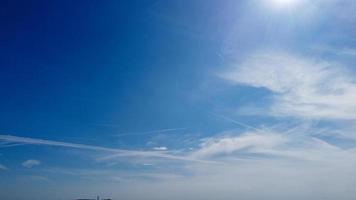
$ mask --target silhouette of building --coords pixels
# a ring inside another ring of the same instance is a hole
[[[100,198],[98,195],[96,199],[85,198],[75,199],[78,200],[113,200],[109,198],[104,199],[100,199]]]
[[[75,199],[78,200],[95,200],[97,199],[92,199],[83,198],[79,199]]]

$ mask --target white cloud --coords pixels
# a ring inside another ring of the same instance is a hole
[[[268,53],[268,52],[251,56],[243,62],[222,75],[223,78],[231,81],[237,84],[242,84],[258,88],[265,88],[269,90],[274,94],[273,98],[273,102],[269,109],[269,113],[273,115],[288,116],[295,116],[305,118],[351,119],[356,119],[356,82],[354,76],[343,67],[337,64],[329,62],[307,59],[286,54]]]
[[[154,147],[153,149],[157,151],[165,151],[169,148],[162,146],[160,147]]]
[[[125,190],[136,187],[144,188],[140,193],[125,193],[128,199],[142,198],[147,199],[164,199],[171,196],[175,199],[236,199],[236,195],[242,199],[278,199],[314,199],[318,200],[327,199],[337,199],[352,200],[356,194],[354,189],[356,185],[355,181],[356,174],[354,168],[356,161],[354,157],[355,149],[343,149],[314,137],[312,133],[318,130],[310,124],[293,127],[283,127],[284,131],[273,130],[247,132],[242,134],[230,132],[228,136],[222,136],[208,138],[202,141],[201,146],[189,156],[196,157],[201,157],[220,160],[219,164],[209,165],[198,163],[188,163],[185,167],[193,176],[177,176],[170,179],[153,182],[146,182],[139,179],[125,185]],[[161,190],[166,192],[156,193]]]
[[[215,156],[221,156],[235,153],[235,152],[249,148],[271,148],[285,142],[286,138],[281,135],[268,133],[264,134],[256,133],[249,133],[239,136],[230,137],[216,138],[211,138],[205,139],[205,141],[201,144],[201,148],[193,153],[193,157],[203,157],[203,158]]]
[[[113,181],[92,181],[87,183],[84,188],[77,188],[73,193],[74,195],[80,192],[87,192],[88,187],[97,189],[106,194],[110,194],[114,198],[130,199],[161,200],[170,198],[175,200],[182,199],[194,200],[199,199],[221,199],[232,200],[237,198],[255,200],[264,199],[274,199],[279,200],[286,199],[299,200],[297,199],[329,200],[336,199],[353,200],[356,193],[354,189],[356,186],[355,177],[356,177],[354,152],[340,151],[337,155],[325,155],[325,159],[314,160],[278,159],[248,159],[231,161],[219,164],[209,165],[198,163],[189,163],[185,165],[183,174],[179,174],[180,169],[170,173],[161,171],[151,172],[121,172],[113,171],[111,172],[103,171],[99,173],[93,172],[99,178],[109,178],[118,177]],[[283,153],[286,149],[283,149],[277,152]],[[324,149],[321,144],[317,149]],[[77,175],[81,173],[75,172],[73,174]],[[92,177],[91,173],[85,175]],[[276,147],[266,147],[267,149]],[[327,151],[322,150],[326,154]]]
[[[167,152],[159,151],[161,152],[155,151],[143,151],[129,150],[110,148],[98,146],[89,145],[74,143],[62,142],[50,140],[36,139],[35,138],[21,137],[9,135],[0,135],[0,141],[17,144],[23,144],[40,145],[53,146],[80,149],[99,151],[110,153],[111,155],[100,158],[97,160],[107,160],[120,158],[125,157],[131,157],[150,158],[165,159],[185,161],[194,162],[205,162],[205,161],[188,158],[184,156],[174,155],[176,154],[170,154]]]
[[[31,159],[24,161],[22,164],[22,166],[28,168],[32,168],[32,167],[40,165],[42,163],[38,160]]]
[[[0,170],[7,170],[8,168],[2,164],[0,164]]]
[[[356,194],[355,190],[356,184],[355,180],[356,174],[354,168],[356,164],[355,149],[341,149],[320,139],[313,137],[312,133],[319,130],[309,124],[293,127],[283,124],[277,128],[273,127],[248,131],[244,133],[224,132],[225,136],[210,137],[201,142],[201,146],[191,153],[187,153],[184,157],[195,159],[202,158],[212,160],[218,158],[219,162],[212,163],[186,162],[182,165],[172,168],[161,166],[153,171],[129,171],[113,169],[84,169],[80,170],[76,169],[55,169],[46,172],[73,176],[77,176],[76,180],[89,179],[83,187],[79,184],[73,183],[65,189],[61,188],[65,194],[69,193],[74,196],[80,193],[86,193],[89,188],[94,188],[114,198],[135,199],[172,199],[222,199],[231,200],[236,198],[256,200],[261,199],[274,199],[278,200],[287,199],[313,199],[317,200],[334,199],[352,200]],[[79,185],[74,191],[69,189],[72,185]]]
[[[241,134],[231,132],[229,136],[208,138],[203,141],[200,148],[192,152],[190,156],[197,158],[201,158],[213,160],[218,159],[221,161],[227,161],[239,159],[265,160],[269,160],[269,159],[309,161],[313,162],[323,160],[335,159],[335,160],[349,156],[354,149],[343,149],[314,136],[314,133],[316,133],[320,130],[308,124],[289,128],[284,128],[285,130],[272,130],[249,132]]]

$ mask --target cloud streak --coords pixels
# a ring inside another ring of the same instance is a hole
[[[139,135],[146,135],[156,133],[164,133],[178,131],[182,130],[186,130],[186,128],[173,128],[169,129],[161,129],[148,131],[140,132],[129,132],[116,135],[118,137],[126,136]]]
[[[168,148],[164,146],[159,146],[161,147],[153,147],[153,150],[160,151],[164,151],[168,150]]]
[[[113,154],[109,156],[102,159],[104,160],[109,158],[128,157],[132,156],[135,157],[152,157],[164,159],[168,159],[186,161],[201,162],[205,162],[198,160],[189,158],[182,156],[168,154],[167,152],[159,151],[139,151],[131,150],[117,149],[90,145],[74,143],[63,142],[50,140],[39,139],[9,135],[0,135],[0,141],[9,142],[11,143],[22,144],[36,145],[53,146],[71,148],[88,150],[108,152]]]
[[[105,184],[92,185],[97,189],[125,199],[187,199],[224,199],[231,200],[236,198],[256,200],[261,199],[314,199],[318,200],[325,199],[338,199],[350,200],[354,198],[356,184],[354,180],[356,173],[354,169],[356,162],[354,156],[356,152],[352,149],[341,149],[324,141],[312,136],[312,132],[316,131],[312,126],[299,126],[287,131],[273,130],[269,132],[260,132],[252,131],[241,134],[232,132],[222,137],[210,137],[202,141],[200,148],[193,152],[191,156],[203,157],[210,160],[219,159],[219,161],[226,161],[215,165],[207,165],[195,162],[185,164],[183,174],[180,169],[172,171],[166,171],[162,168],[154,172],[140,171],[129,172],[112,170],[89,171],[81,170],[72,172],[73,175],[91,178],[105,178]],[[140,188],[137,192],[134,188]],[[83,191],[87,190],[86,186]]]
[[[280,132],[275,130],[267,132],[247,132],[240,134],[236,134],[230,133],[229,135],[217,137],[212,137],[204,139],[199,148],[190,155],[193,157],[211,160],[228,161],[236,159],[259,160],[293,160],[313,162],[324,160],[344,158],[346,157],[351,158],[355,148],[343,149],[322,139],[313,136],[313,132],[317,131],[317,129],[311,127],[305,128],[297,127],[288,131],[284,131]]]
[[[238,136],[227,137],[217,138],[211,138],[205,139],[205,141],[201,144],[201,148],[192,154],[195,157],[202,157],[204,158],[209,157],[229,155],[242,150],[250,148],[271,148],[280,144],[284,143],[286,139],[282,135],[274,134],[265,134],[252,133],[248,133]]]
[[[264,88],[269,90],[273,95],[273,101],[269,108],[268,113],[272,115],[281,116],[292,116],[304,118],[335,119],[356,119],[356,79],[346,68],[331,62],[303,58],[283,53],[266,52],[253,55],[240,64],[231,68],[231,69],[221,75],[221,77],[234,83],[259,88]]]

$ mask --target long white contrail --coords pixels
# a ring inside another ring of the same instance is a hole
[[[98,146],[88,145],[84,144],[72,143],[57,141],[41,139],[15,136],[11,135],[0,135],[0,141],[7,142],[15,144],[23,144],[36,145],[53,146],[70,148],[83,149],[89,150],[100,151],[112,153],[114,157],[127,157],[131,156],[142,157],[154,157],[166,159],[178,160],[187,161],[202,162],[206,162],[206,161],[194,159],[188,157],[169,154],[165,152],[149,151],[143,151],[129,150],[110,148]]]

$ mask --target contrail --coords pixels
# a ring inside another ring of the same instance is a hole
[[[266,131],[267,130],[260,129],[250,125],[240,122],[225,116],[214,113],[209,113],[215,116],[226,120],[235,124],[239,125],[248,129],[252,129],[257,131],[261,133],[265,133]],[[298,126],[296,126],[294,127],[289,129],[281,133],[288,134],[289,134],[294,131],[294,130],[298,128]]]
[[[70,148],[81,149],[109,152],[115,154],[108,157],[128,157],[132,156],[141,157],[154,157],[167,159],[187,161],[200,162],[204,163],[208,163],[210,161],[199,160],[183,156],[179,156],[170,154],[164,152],[150,151],[145,151],[129,150],[110,148],[98,146],[90,145],[75,143],[71,143],[58,141],[39,139],[36,138],[22,137],[10,135],[0,135],[0,141],[7,142],[15,144],[25,144],[34,145],[53,146]]]
[[[170,132],[182,130],[186,130],[188,128],[172,128],[170,129],[164,129],[154,130],[142,132],[129,132],[116,135],[115,136],[119,137],[123,136],[134,135],[145,135],[153,133],[161,133]]]
[[[18,144],[22,144],[39,145],[53,146],[66,147],[81,149],[95,150],[111,152],[122,153],[127,151],[123,150],[96,146],[89,145],[74,143],[63,142],[57,141],[40,139],[24,137],[15,136],[11,135],[0,135],[0,140],[6,142]]]
[[[210,113],[215,116],[226,120],[233,123],[241,126],[246,128],[253,129],[259,132],[264,132],[264,130],[260,129],[244,123],[240,122],[225,116],[214,113]]]

